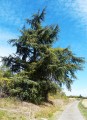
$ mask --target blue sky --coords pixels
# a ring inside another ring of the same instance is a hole
[[[32,14],[36,12],[40,9],[41,10],[45,7],[47,7],[46,12],[46,17],[44,25],[57,24],[59,25],[60,29],[59,38],[57,42],[52,46],[57,47],[61,47],[66,48],[64,47],[70,46],[71,50],[78,56],[83,57],[85,57],[86,61],[87,61],[87,0],[44,0],[0,0],[0,56],[7,56],[10,54],[15,52],[15,48],[12,48],[7,42],[8,40],[13,38],[17,38],[20,33],[19,32],[25,22],[26,17],[27,18],[30,18]],[[74,81],[73,85],[72,86],[72,90],[73,91],[69,92],[65,89],[66,94],[80,95],[81,94],[87,96],[87,63],[84,66],[84,71],[83,71],[76,73],[78,79]]]

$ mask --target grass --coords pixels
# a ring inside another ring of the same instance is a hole
[[[54,114],[55,113],[58,111],[59,111],[58,113],[63,109],[60,109],[64,106],[63,105],[68,103],[68,99],[64,98],[61,98],[59,99],[53,96],[53,97],[51,96],[50,100],[53,101],[53,104],[49,102],[47,103],[43,103],[43,104],[38,106],[31,103],[21,102],[23,101],[18,100],[15,98],[0,98],[0,120],[30,120],[30,118],[34,118],[34,117],[38,120],[42,118],[47,118],[49,120],[55,120],[51,118],[55,117]]]
[[[0,109],[1,107],[0,112],[0,120],[26,120],[25,117],[25,116],[18,114],[20,113],[14,112],[10,112],[9,109],[16,109],[17,107],[20,103],[20,101],[19,101],[14,98],[0,98]],[[6,110],[5,111],[5,109],[6,109]]]
[[[82,105],[82,101],[81,101],[78,106],[81,112],[85,119],[86,120],[87,120],[87,108]]]
[[[16,113],[10,113],[6,111],[0,110],[0,120],[26,120],[26,118],[22,115],[20,115]]]
[[[20,102],[18,99],[10,97],[6,98],[0,98],[0,108],[5,108],[3,107],[8,108],[17,108],[17,106],[21,104],[21,100]]]
[[[41,118],[47,118],[47,120],[57,120],[55,119],[56,115],[57,112],[57,117],[59,113],[60,114],[61,110],[62,112],[64,107],[69,101],[70,100],[66,97],[65,96],[61,98],[61,95],[60,97],[56,95],[54,96],[49,96],[50,100],[54,102],[52,103],[56,103],[55,104],[48,106],[44,107],[43,109],[43,106],[41,111],[37,113],[35,117],[39,120],[41,120]],[[57,100],[61,100],[59,101],[61,102],[57,103],[58,101]],[[56,102],[53,101],[55,101],[56,99]],[[59,99],[59,98],[60,98],[61,99]]]
[[[31,118],[33,114],[29,113],[33,111],[35,110],[30,111],[30,109],[33,104],[29,103],[23,102],[15,98],[0,98],[0,120],[29,120]]]
[[[60,111],[60,107],[56,106],[58,107],[52,106],[51,107],[47,107],[43,109],[38,113],[37,113],[35,117],[39,119],[41,118],[45,118],[50,119],[56,111]]]

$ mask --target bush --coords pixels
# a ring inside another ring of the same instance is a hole
[[[23,77],[19,75],[20,76],[16,75],[15,75],[11,81],[10,85],[9,86],[9,93],[11,96],[15,96],[22,100],[27,101],[34,102],[32,103],[39,104],[43,101],[49,100],[48,99],[48,93],[55,93],[57,90],[57,85],[54,83],[47,81],[40,81],[36,82],[31,80],[30,81],[28,77],[23,75]]]
[[[0,78],[0,96],[3,97],[7,95],[9,95],[9,88],[11,81],[11,79],[5,78],[1,77],[3,78]]]
[[[26,74],[25,72],[21,72],[12,76],[8,75],[10,74],[4,74],[8,72],[4,71],[6,72],[1,71],[0,74],[0,96],[13,96],[17,97],[22,100],[27,101],[28,101],[32,102],[36,104],[40,104],[43,101],[47,101],[48,99],[48,93],[54,93],[52,94],[56,93],[57,89],[57,85],[53,82],[52,81],[42,80],[43,81],[38,80],[37,82],[35,81],[29,80],[29,78]]]
[[[28,101],[32,102],[36,104],[40,104],[43,99],[41,95],[40,97],[39,90],[40,92],[40,87],[38,83],[30,80],[26,77],[20,77],[17,76],[13,77],[13,79],[10,85],[10,87],[9,91],[11,96],[15,96],[21,99],[21,100]]]

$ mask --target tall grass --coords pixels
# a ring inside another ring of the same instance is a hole
[[[6,111],[0,110],[0,120],[26,120],[26,119],[23,115],[15,113],[10,113]]]
[[[83,106],[82,101],[81,101],[78,106],[81,112],[85,119],[86,120],[87,120],[87,108]]]
[[[53,104],[53,105],[48,106],[43,109],[39,112],[37,113],[35,117],[39,119],[38,120],[41,118],[47,118],[47,120],[54,120],[51,118],[56,117],[52,115],[54,115],[54,113],[58,112],[58,113],[62,111],[63,108],[69,101],[68,97],[63,93],[64,94],[57,93],[56,95],[50,94],[49,96],[49,100],[52,101],[53,102]],[[63,102],[63,105],[59,103],[57,103],[57,101],[56,102],[54,106],[54,102],[53,101],[56,101],[55,100],[60,100],[61,102],[62,104]]]
[[[52,107],[48,107],[42,110],[38,113],[37,113],[35,117],[39,119],[40,118],[45,118],[50,119],[53,115],[55,112],[60,110],[60,107],[56,106],[57,107],[54,106],[50,106]]]

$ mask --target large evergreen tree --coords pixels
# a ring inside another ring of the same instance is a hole
[[[71,84],[76,77],[75,74],[76,71],[82,69],[82,63],[84,62],[83,58],[77,57],[72,53],[72,51],[67,48],[66,49],[58,48],[52,48],[53,43],[57,40],[58,40],[57,36],[58,36],[59,29],[58,25],[43,26],[42,22],[44,21],[45,15],[45,9],[43,9],[43,11],[33,15],[32,18],[33,19],[27,19],[27,23],[29,26],[29,27],[24,26],[22,30],[19,32],[21,32],[21,36],[17,39],[13,39],[9,41],[9,43],[16,47],[16,52],[13,56],[11,55],[8,57],[4,57],[3,60],[4,64],[9,67],[13,73],[18,73],[24,71],[28,78],[30,80],[38,83],[40,87],[39,94],[41,94],[44,99],[47,100],[48,98],[48,93],[51,92],[56,91],[56,85],[60,86],[58,85],[66,84],[67,88],[70,89],[71,85]]]

